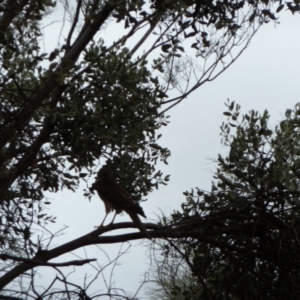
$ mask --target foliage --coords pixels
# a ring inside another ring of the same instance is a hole
[[[150,283],[148,283],[148,295],[151,300],[157,299],[166,300],[178,300],[201,299],[202,289],[201,285],[199,285],[197,277],[193,275],[189,266],[185,261],[183,256],[175,251],[171,253],[168,251],[171,250],[170,246],[163,242],[157,242],[153,257],[154,257],[154,264],[151,271],[151,276]],[[172,242],[171,246],[176,247]],[[171,243],[169,239],[168,243]]]
[[[166,242],[163,248],[164,261],[167,261],[167,257],[176,258],[178,270],[182,262],[202,288],[198,296],[202,299],[278,299],[298,299],[300,294],[299,286],[300,280],[298,272],[300,265],[298,254],[300,249],[299,235],[300,189],[299,163],[300,103],[292,110],[287,110],[285,119],[272,130],[269,124],[269,115],[267,111],[262,114],[252,111],[240,117],[240,106],[232,102],[227,104],[228,111],[224,113],[229,120],[221,125],[222,140],[230,149],[228,156],[224,157],[219,154],[217,167],[211,193],[199,190],[184,193],[187,197],[186,203],[182,204],[182,212],[175,212],[172,217],[174,223],[195,231],[195,238],[187,238]],[[176,289],[176,285],[172,284],[172,290]],[[172,297],[166,299],[178,299]]]
[[[1,63],[0,126],[0,228],[1,270],[0,289],[37,265],[46,265],[49,260],[83,246],[100,243],[96,238],[109,229],[102,229],[80,238],[73,245],[65,244],[50,250],[50,244],[43,241],[34,233],[42,231],[50,241],[56,236],[47,230],[47,223],[55,222],[55,218],[44,211],[52,203],[44,195],[68,189],[74,191],[82,184],[86,186],[84,196],[91,198],[87,182],[106,159],[111,161],[118,181],[130,191],[136,201],[142,201],[152,189],[167,182],[169,178],[154,168],[158,160],[166,163],[171,151],[158,144],[157,130],[168,123],[166,112],[203,84],[215,78],[229,67],[243,51],[260,25],[275,17],[266,2],[209,2],[202,4],[195,1],[152,1],[148,3],[139,0],[79,1],[62,1],[62,6],[70,21],[67,31],[60,30],[57,44],[51,53],[43,52],[45,21],[55,13],[56,2],[47,0],[32,1],[22,0],[6,1],[0,3],[0,59]],[[114,40],[110,42],[105,40],[102,29],[108,29],[111,24],[118,27],[112,29]],[[141,50],[143,44],[152,34],[156,37],[151,43]],[[240,52],[233,56],[232,49],[240,46]],[[176,90],[174,98],[166,100],[172,90]],[[194,56],[203,63],[203,69],[197,65]],[[299,4],[288,4],[293,6],[294,11],[298,10]],[[72,264],[90,263],[90,259]],[[29,295],[26,289],[17,295]],[[185,54],[187,47],[192,54]]]

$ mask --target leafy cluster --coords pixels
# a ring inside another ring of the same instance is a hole
[[[33,233],[29,228],[33,223],[42,224],[49,221],[54,223],[55,218],[44,213],[44,205],[51,204],[45,197],[45,192],[56,192],[66,188],[75,191],[81,182],[96,171],[100,158],[108,159],[114,162],[115,168],[119,170],[123,183],[138,201],[156,186],[165,181],[160,171],[155,172],[154,166],[158,160],[166,161],[170,153],[168,149],[162,147],[157,144],[156,130],[166,123],[163,115],[159,115],[162,90],[157,78],[152,77],[147,67],[147,61],[141,58],[131,59],[126,48],[119,46],[106,52],[101,42],[92,42],[85,50],[81,61],[67,72],[44,68],[47,55],[40,52],[40,20],[50,2],[45,1],[45,5],[40,7],[41,15],[26,19],[22,24],[22,35],[17,29],[23,13],[18,16],[5,35],[5,45],[0,54],[1,67],[0,142],[1,146],[0,157],[0,200],[1,218],[0,229],[1,235],[0,246],[8,250],[17,240],[27,243]],[[57,81],[55,89],[51,93],[37,95],[41,89],[46,89],[51,76]],[[35,243],[31,243],[30,252],[34,253]],[[53,60],[50,54],[49,61]]]
[[[193,69],[190,74],[196,71],[196,61],[192,62],[185,57],[186,49],[202,60],[210,59],[222,63],[223,67],[230,62],[225,63],[224,59],[232,50],[233,45],[241,45],[252,36],[259,26],[272,20],[277,22],[277,15],[282,9],[287,8],[293,12],[300,10],[299,4],[279,1],[246,1],[242,0],[230,1],[219,1],[171,0],[166,1],[150,0],[150,4],[142,1],[109,1],[113,4],[118,2],[119,6],[113,16],[118,23],[124,24],[124,29],[129,30],[129,34],[141,28],[149,21],[150,27],[148,34],[153,30],[153,34],[156,35],[155,40],[150,48],[146,51],[146,55],[156,49],[161,49],[161,54],[153,59],[153,68],[165,74],[164,78],[168,85],[172,86],[184,93],[181,84],[185,82],[190,85],[188,69]],[[205,74],[210,69],[207,65],[201,72]],[[136,48],[129,53],[133,54]],[[195,81],[200,81],[198,76]],[[198,83],[197,88],[202,84]]]
[[[171,151],[158,144],[157,130],[168,123],[164,113],[180,102],[206,81],[211,80],[228,68],[243,51],[260,24],[276,18],[272,9],[277,8],[277,13],[286,6],[293,12],[299,11],[299,4],[279,1],[193,1],[189,0],[171,1],[114,0],[102,1],[61,1],[66,13],[70,14],[69,32],[61,34],[58,43],[50,54],[42,52],[43,26],[42,20],[55,10],[56,2],[49,0],[30,1],[26,0],[7,1],[0,3],[0,229],[0,239],[1,259],[10,261],[1,264],[0,289],[29,270],[71,250],[68,244],[63,245],[56,251],[49,250],[35,233],[36,228],[50,235],[50,242],[54,236],[45,226],[56,219],[45,212],[45,207],[51,203],[44,195],[68,189],[75,191],[82,183],[86,185],[84,196],[90,197],[88,179],[108,160],[113,167],[116,179],[130,192],[136,201],[141,201],[153,188],[166,183],[168,176],[163,177],[161,172],[154,169],[158,160],[166,163]],[[257,176],[260,167],[265,171],[272,167],[272,179],[263,177],[264,186],[278,186],[276,179],[284,181],[278,173],[282,166],[272,166],[273,161],[281,157],[280,149],[269,153],[267,158],[271,160],[262,165],[254,165],[252,178],[245,174],[247,160],[241,152],[247,142],[235,141],[236,147],[231,156],[235,163],[240,156],[243,164],[232,168],[232,162],[220,157],[219,185],[215,186],[212,195],[204,194],[205,201],[195,202],[192,196],[185,207],[186,229],[191,227],[190,214],[194,211],[198,217],[200,208],[206,228],[213,228],[206,219],[210,213],[220,214],[217,202],[222,203],[223,210],[233,206],[228,196],[221,196],[232,186],[229,194],[236,201],[236,193],[247,198],[247,209],[256,216],[251,222],[259,222],[257,207],[266,200],[250,201],[244,193],[258,189],[262,191],[259,199],[265,199],[266,195]],[[124,33],[120,33],[111,44],[96,35],[111,21],[125,25]],[[184,51],[184,42],[189,40],[197,58],[202,58],[206,67],[209,58],[213,63],[205,69],[198,68],[189,57],[184,60],[181,56]],[[99,243],[92,233],[73,244],[73,250],[87,245]],[[152,34],[158,35],[150,46],[146,48],[141,56],[136,55],[137,51]],[[165,99],[174,86],[181,92],[172,99]],[[155,56],[152,65],[146,60],[157,48],[163,52]],[[29,290],[37,297],[34,276],[33,271]],[[239,54],[232,56],[231,49],[244,44]],[[269,137],[269,129],[263,128],[259,137]],[[18,290],[16,294],[27,297],[31,293]],[[278,202],[275,213],[282,211],[283,204]],[[157,75],[166,74],[164,85]],[[258,141],[253,141],[253,147],[262,148]],[[181,87],[177,75],[187,83]],[[197,80],[191,87],[191,73]],[[91,261],[84,260],[73,264],[82,265]],[[289,181],[296,188],[298,181]],[[234,189],[237,181],[242,188]],[[265,210],[270,209],[270,204],[264,204]],[[272,194],[272,204],[278,197]],[[240,174],[244,175],[239,180],[234,178]],[[230,57],[229,62],[224,61],[226,56]],[[248,163],[254,159],[250,154]],[[271,193],[280,193],[274,188]],[[239,133],[242,138],[242,124]],[[99,229],[99,235],[106,231]]]
[[[4,241],[14,240],[16,235],[28,240],[31,235],[30,224],[45,221],[54,221],[54,217],[48,216],[44,211],[44,205],[50,204],[45,197],[45,192],[56,192],[65,188],[74,190],[95,171],[100,158],[112,160],[116,175],[137,201],[141,200],[153,187],[168,180],[163,177],[160,171],[155,172],[154,166],[158,160],[166,161],[170,153],[168,149],[158,146],[156,132],[162,125],[166,125],[165,115],[160,112],[168,87],[160,85],[158,78],[150,71],[146,56],[157,47],[173,56],[179,51],[183,51],[181,35],[187,38],[197,37],[197,42],[192,46],[201,52],[201,47],[209,48],[210,44],[207,34],[203,28],[213,26],[218,30],[225,28],[233,34],[233,24],[240,22],[234,11],[241,11],[244,2],[228,3],[213,2],[202,5],[192,1],[152,1],[148,7],[143,1],[78,2],[77,9],[72,17],[73,23],[64,45],[49,54],[41,52],[41,20],[54,10],[56,2],[41,0],[33,3],[26,1],[17,1],[10,7],[10,2],[3,2],[2,6],[0,41],[2,45],[1,51],[0,158],[2,163],[0,167],[0,199],[3,219],[0,228],[2,235],[2,247],[7,247]],[[147,23],[151,24],[151,30],[157,27],[161,36],[144,56],[132,58],[137,47],[131,50],[125,46],[127,40]],[[125,27],[132,31],[108,48],[101,38],[97,42],[91,39],[111,14],[119,22],[124,21]],[[82,12],[85,19],[85,23],[78,37],[72,45],[75,26]],[[170,62],[168,55],[154,61],[153,69],[163,72],[163,66]],[[87,188],[85,196],[90,196]],[[170,50],[169,41],[173,46]]]
[[[298,272],[300,265],[298,255],[300,248],[299,234],[300,230],[299,216],[300,212],[300,175],[299,171],[300,155],[300,104],[295,105],[295,109],[286,111],[286,119],[272,130],[268,124],[269,116],[267,110],[261,115],[257,112],[251,111],[239,120],[240,106],[233,102],[227,104],[229,110],[224,113],[229,119],[221,128],[224,143],[231,148],[227,157],[218,156],[218,167],[210,193],[200,190],[185,192],[188,201],[182,205],[183,211],[174,213],[172,222],[186,229],[193,230],[198,238],[186,238],[167,244],[164,256],[177,256],[187,264],[201,287],[198,296],[207,299],[266,299],[298,299],[300,294],[299,286],[300,280]],[[235,133],[231,134],[233,128]]]

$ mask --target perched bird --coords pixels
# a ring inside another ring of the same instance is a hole
[[[107,165],[104,165],[99,171],[97,175],[95,183],[94,182],[92,186],[92,190],[96,190],[99,196],[104,202],[106,211],[106,215],[104,219],[99,227],[102,227],[105,220],[107,216],[111,211],[115,210],[115,216],[110,224],[112,224],[117,214],[118,214],[124,211],[129,215],[133,222],[139,229],[145,238],[151,239],[150,235],[145,228],[138,215],[138,214],[146,218],[143,210],[139,204],[134,202],[130,194],[120,185],[116,182],[113,176],[111,168]]]

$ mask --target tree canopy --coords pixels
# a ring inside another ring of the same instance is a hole
[[[181,230],[194,230],[194,236],[177,239],[171,239],[161,244],[162,260],[157,268],[156,280],[162,288],[155,291],[164,295],[161,299],[192,299],[196,295],[197,299],[286,299],[298,299],[300,294],[299,285],[299,263],[298,253],[300,249],[299,237],[299,206],[300,202],[299,179],[299,126],[300,104],[286,111],[286,119],[273,129],[269,123],[269,115],[267,109],[262,115],[253,110],[240,117],[240,106],[232,102],[227,102],[228,110],[224,113],[229,119],[221,125],[223,143],[229,147],[229,154],[223,158],[220,154],[217,161],[219,166],[215,174],[211,191],[207,192],[198,188],[185,192],[186,202],[182,204],[182,211],[175,212],[167,224],[178,224]]]
[[[44,240],[52,240],[55,236],[47,230],[47,224],[55,221],[55,216],[49,215],[45,208],[51,204],[45,193],[54,193],[68,189],[77,192],[81,183],[85,186],[83,196],[91,198],[89,187],[94,174],[105,161],[110,161],[117,179],[131,194],[135,201],[142,201],[152,190],[170,179],[155,168],[157,161],[167,162],[171,150],[159,145],[157,130],[168,123],[167,111],[182,101],[190,94],[206,82],[213,80],[230,66],[248,46],[249,42],[259,27],[270,20],[276,21],[276,14],[286,7],[293,13],[300,10],[299,3],[276,1],[207,1],[203,3],[196,1],[156,1],[126,0],[90,1],[84,0],[55,2],[50,0],[29,1],[25,0],[7,0],[0,3],[0,59],[1,63],[0,140],[0,248],[1,268],[0,289],[17,297],[33,295],[47,299],[54,298],[52,285],[38,292],[35,287],[32,273],[28,286],[12,290],[5,287],[19,278],[26,279],[26,272],[40,266],[59,268],[61,264],[48,262],[61,255],[84,246],[106,243],[114,243],[141,238],[139,232],[120,236],[103,236],[104,233],[122,228],[132,228],[132,224],[120,223],[95,230],[73,241],[54,247]],[[185,231],[184,221],[177,229],[179,218],[171,227],[158,224],[146,224],[153,237],[196,238],[200,233],[192,230]],[[43,49],[43,41],[53,37],[45,34],[46,23],[56,12],[56,6],[64,10],[63,25],[53,49]],[[61,297],[69,293],[80,298],[87,291],[83,288],[73,288],[70,284],[59,292]],[[66,265],[84,265],[94,259],[67,261]],[[112,42],[104,39],[103,29],[114,33]],[[41,232],[47,237],[42,239],[36,232]],[[221,198],[214,198],[216,207]],[[224,176],[225,183],[231,179]]]

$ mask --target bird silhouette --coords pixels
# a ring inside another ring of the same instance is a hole
[[[105,205],[106,214],[103,221],[99,227],[102,227],[104,222],[106,218],[109,213],[115,210],[115,214],[111,223],[112,224],[117,214],[118,214],[124,211],[129,215],[133,222],[140,230],[144,237],[151,239],[150,235],[145,228],[138,215],[140,215],[146,218],[146,217],[142,208],[139,204],[133,201],[131,195],[120,185],[115,181],[111,168],[107,165],[104,165],[99,171],[97,175],[95,183],[94,182],[92,186],[92,190],[96,190],[99,196],[103,201]]]

